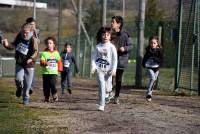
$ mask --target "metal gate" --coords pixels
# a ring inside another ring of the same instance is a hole
[[[200,4],[200,0],[179,0],[179,10],[178,27],[177,56],[176,73],[175,84],[175,88],[176,90],[185,89],[190,91],[191,94],[193,91],[198,93],[200,95],[199,85],[199,81],[200,77],[199,78],[200,54],[200,36],[199,32],[200,28],[199,26],[200,22],[200,9],[199,11]]]
[[[9,76],[14,76],[15,74],[15,59],[13,58],[4,57],[0,57],[0,77]]]

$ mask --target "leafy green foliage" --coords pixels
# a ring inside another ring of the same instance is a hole
[[[154,34],[156,33],[159,22],[163,20],[164,16],[164,11],[159,8],[157,4],[156,0],[148,0],[147,3],[145,13],[145,37],[148,37],[152,35],[156,35]]]
[[[87,11],[87,15],[88,14],[84,19],[83,17],[83,22],[85,22],[86,28],[87,29],[90,36],[95,37],[96,37],[96,34],[101,25],[101,5],[96,3],[94,0],[90,5],[90,7]]]

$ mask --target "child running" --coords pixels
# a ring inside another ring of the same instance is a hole
[[[64,90],[67,88],[69,94],[73,94],[72,93],[71,89],[72,85],[71,79],[72,75],[72,64],[76,65],[75,66],[76,73],[79,73],[79,70],[75,59],[72,53],[72,49],[71,44],[66,42],[64,46],[64,48],[62,52],[61,51],[61,55],[63,66],[63,71],[61,73],[61,86],[62,94],[66,93],[65,92]]]
[[[107,27],[101,27],[98,32],[97,35],[97,43],[98,43],[95,49],[94,50],[92,58],[92,64],[91,73],[94,74],[96,70],[97,75],[97,79],[99,87],[99,95],[98,110],[103,111],[104,111],[105,103],[105,99],[106,91],[112,90],[112,75],[113,77],[116,73],[117,63],[117,52],[115,46],[110,42],[111,38],[111,28]]]
[[[162,63],[163,57],[162,47],[157,36],[151,36],[149,40],[149,44],[146,49],[146,52],[143,59],[142,64],[144,68],[147,68],[147,70],[149,78],[149,84],[148,84],[146,97],[147,101],[151,101],[152,97],[152,92],[154,87],[159,74],[159,68]]]
[[[29,90],[30,90],[33,77],[35,61],[36,61],[38,54],[38,45],[37,40],[36,38],[32,36],[32,28],[30,24],[26,23],[22,25],[20,33],[17,35],[13,43],[11,44],[10,45],[7,39],[4,39],[3,42],[3,46],[9,50],[15,50],[15,58],[16,62],[15,69],[15,80],[17,89],[16,92],[16,96],[19,97],[22,95],[23,97],[23,104],[25,105],[29,104],[29,98],[30,98],[29,94]]]
[[[46,49],[41,53],[40,58],[40,65],[42,66],[43,82],[43,91],[45,98],[44,102],[49,102],[50,100],[50,91],[53,97],[53,101],[58,101],[57,89],[56,88],[57,79],[58,71],[61,72],[63,68],[62,67],[62,61],[59,53],[56,48],[56,42],[55,38],[51,37],[49,37],[45,39],[45,41]]]

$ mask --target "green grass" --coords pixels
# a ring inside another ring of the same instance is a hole
[[[21,100],[21,98],[19,99],[15,97],[15,87],[12,83],[8,84],[5,80],[1,79],[0,82],[0,130],[0,134],[21,134],[44,133],[49,131],[49,129],[40,118],[42,116],[58,116],[57,111],[58,113],[58,110],[46,109],[42,109],[32,108],[28,106],[24,106],[23,104],[20,104]],[[58,114],[62,114],[62,112]]]

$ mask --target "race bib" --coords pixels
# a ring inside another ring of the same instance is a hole
[[[51,70],[56,70],[57,68],[57,63],[55,59],[52,59],[47,61],[47,66],[48,64],[47,68]]]
[[[160,66],[155,62],[152,60],[154,59],[150,59],[146,61],[145,66],[148,68],[158,68]]]
[[[107,61],[103,59],[99,59],[97,62],[99,69],[106,71],[108,69],[109,65],[108,61]]]
[[[64,60],[64,61],[63,65],[64,63],[64,67],[69,67],[70,66],[70,62],[68,60]]]
[[[17,51],[25,55],[27,55],[29,48],[28,50],[28,45],[21,43],[19,43],[16,48],[16,52]]]

